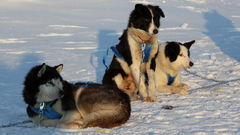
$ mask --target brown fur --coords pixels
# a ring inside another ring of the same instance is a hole
[[[145,71],[148,75],[151,74],[150,67],[151,62],[150,60],[154,57],[158,50],[158,46],[157,35],[151,35],[146,32],[145,31],[133,28],[128,28],[128,31],[129,37],[133,38],[135,41],[147,44],[152,44],[152,49],[149,57],[149,61],[145,62],[146,63],[141,63],[140,68],[141,76],[144,76]],[[135,78],[135,80],[129,80],[128,82],[129,84],[134,83],[136,87],[136,91],[138,88],[143,97],[143,101],[149,102],[153,102],[156,101],[156,97],[153,91],[153,88],[151,88],[148,86],[144,86],[145,81],[139,82],[137,84],[136,80],[140,79],[139,78]],[[142,51],[139,45],[134,45],[139,48],[134,51],[138,52],[136,54],[136,58],[142,59]],[[133,74],[129,74],[130,78],[133,78]],[[133,69],[132,72],[135,72]],[[131,82],[132,81],[134,82]]]
[[[130,75],[126,77],[123,79],[123,84],[124,88],[122,90],[126,93],[133,99],[138,99],[138,96],[136,94],[136,86],[133,80],[133,77]]]
[[[27,112],[29,117],[36,125],[48,127],[54,127],[70,129],[78,129],[90,127],[95,127],[110,128],[124,124],[129,119],[131,111],[130,100],[128,95],[120,90],[116,88],[111,87],[98,84],[89,84],[81,83],[71,84],[66,81],[58,79],[62,81],[51,85],[46,85],[49,87],[41,87],[41,89],[38,87],[34,87],[34,89],[29,89],[25,88],[23,94],[25,101],[28,99],[33,97],[33,102],[26,102],[29,106],[27,108]],[[41,66],[36,66],[30,71],[30,75],[25,78],[29,78],[29,76],[36,77],[41,81],[42,75],[45,81],[47,83],[50,78],[51,81],[51,74],[53,71],[56,77],[61,78],[59,74],[62,69],[62,65],[54,67],[50,67],[44,64]],[[35,113],[30,107],[39,108],[42,103],[46,104],[51,101],[55,101],[54,102],[51,107],[53,111],[57,112],[59,114],[63,116],[59,119],[52,119],[40,113]],[[52,91],[53,87],[60,88],[57,86],[63,86],[61,89],[64,93],[61,95],[58,94],[59,91]],[[35,85],[31,83],[29,84],[27,80],[24,85]],[[48,92],[53,92],[50,94],[55,94],[55,96],[49,96]],[[41,70],[41,76],[36,76],[39,72]],[[44,97],[48,97],[48,101],[44,101]],[[44,65],[46,70],[42,71]],[[41,101],[36,100],[41,98]],[[47,80],[46,76],[49,75]]]

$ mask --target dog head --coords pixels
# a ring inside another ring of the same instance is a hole
[[[24,82],[24,86],[23,95],[24,99],[27,104],[32,105],[36,104],[36,102],[46,102],[54,100],[63,96],[63,80],[61,76],[60,75],[61,70],[62,72],[63,66],[62,64],[61,64],[54,67],[50,67],[44,63],[41,65],[39,65],[32,68],[27,75]]]
[[[158,29],[160,26],[160,17],[162,17],[164,18],[165,16],[163,12],[159,6],[146,5],[140,4],[136,4],[135,7],[135,9],[131,12],[128,24],[128,28],[132,28],[136,29],[140,32],[150,35],[155,35],[158,33]]]
[[[167,60],[168,66],[172,69],[178,71],[184,69],[189,68],[193,66],[193,62],[190,59],[190,52],[189,50],[192,44],[195,43],[195,40],[192,40],[192,41],[184,43],[183,44],[178,42],[167,42],[165,46],[165,50],[164,51],[165,57]]]

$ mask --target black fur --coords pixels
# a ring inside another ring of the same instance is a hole
[[[61,100],[62,100],[62,108],[64,111],[75,110],[76,110],[76,107],[73,92],[74,94],[75,88],[76,87],[79,85],[74,86],[76,85],[74,84],[72,84],[66,81],[64,81],[63,84],[64,95]]]
[[[25,103],[26,103],[32,106],[36,104],[36,95],[39,91],[38,90],[39,85],[46,83],[48,81],[53,78],[60,78],[61,81],[62,79],[62,78],[56,70],[56,67],[50,67],[46,65],[46,70],[44,74],[40,77],[36,76],[38,75],[38,73],[44,64],[40,65],[39,65],[32,68],[26,76],[25,78],[24,85],[23,95]]]
[[[120,73],[123,76],[121,77],[126,77],[127,75],[124,71],[120,64],[116,59],[116,56],[114,56],[108,70],[106,70],[106,71],[103,78],[102,82],[103,84],[107,84],[114,85],[116,87],[117,87],[116,83],[112,80],[113,77]],[[116,46],[116,48],[126,61],[130,67],[131,63],[132,65],[132,58],[128,41],[127,36],[127,31],[125,30],[122,35],[119,39],[120,39],[120,43]]]
[[[160,18],[161,17],[165,18],[165,15],[161,8],[158,7],[160,6],[156,6],[148,5],[149,8],[151,8],[154,16],[153,18],[154,22],[157,27],[160,27],[160,20],[159,22]]]
[[[165,49],[165,56],[169,58],[170,62],[174,62],[177,58],[177,56],[178,56],[180,52],[180,48],[179,43],[175,42],[168,42]]]
[[[189,51],[191,46],[193,46],[191,45],[195,43],[195,40],[192,40],[192,41],[184,43],[183,45],[188,49],[188,55],[190,58],[190,51]]]
[[[151,61],[150,68],[151,70],[155,71],[156,67],[156,59],[158,55],[159,51],[157,51],[157,52],[154,57],[153,57]],[[159,47],[158,48],[159,50]]]
[[[189,51],[192,44],[195,43],[195,40],[192,40],[192,41],[184,43],[184,44],[177,42],[171,41],[173,42],[167,42],[167,44],[165,50],[165,56],[169,58],[170,62],[174,62],[177,58],[178,54],[179,56],[180,50],[180,45],[181,45],[185,46],[188,50],[188,55],[190,58],[190,51]]]
[[[165,16],[162,10],[158,6],[146,5],[148,6],[141,4],[137,4],[136,3],[135,8],[131,13],[129,18],[128,27],[132,27],[144,30],[144,31],[148,32],[148,29],[153,18],[155,26],[160,27],[160,17],[162,17],[164,18]],[[151,13],[149,9],[149,7],[152,11],[154,16],[153,17]]]
[[[149,85],[149,78],[147,72],[144,72],[145,82],[146,85]]]
[[[135,7],[135,9],[131,12],[128,23],[128,28],[131,27],[138,28],[143,30],[147,32],[152,18],[151,11],[150,13],[149,8],[153,10],[152,11],[154,15],[153,20],[154,18],[154,22],[157,27],[160,27],[160,17],[165,17],[165,16],[162,10],[158,6],[144,5],[140,4],[136,4]],[[108,70],[107,69],[105,73],[102,82],[104,84],[111,85],[116,87],[117,86],[115,82],[111,79],[114,77],[118,74],[120,73],[122,76],[122,77],[126,77],[127,75],[124,71],[120,64],[116,59],[116,56],[114,56]],[[128,44],[128,39],[127,30],[128,29],[124,30],[122,36],[119,38],[120,42],[116,47],[116,48],[126,61],[129,67],[132,65],[132,57],[129,42]]]
[[[36,103],[36,96],[39,91],[38,86],[39,88],[39,85],[43,84],[49,81],[50,79],[55,78],[60,78],[61,81],[62,79],[62,78],[56,70],[56,67],[50,67],[46,65],[44,64],[33,67],[30,71],[29,71],[25,78],[24,84],[23,95],[23,96],[25,103],[31,106],[34,106]],[[39,114],[37,114],[31,110],[29,106],[26,109],[26,111],[29,117],[32,117],[37,115]],[[46,66],[46,69],[44,74],[40,77],[37,76],[40,70],[44,65]]]
[[[61,100],[61,106],[63,111],[77,110],[76,102],[83,106],[84,106],[86,112],[91,113],[101,110],[98,106],[98,104],[105,105],[119,105],[121,108],[119,113],[116,118],[112,119],[107,119],[107,117],[99,118],[92,122],[86,123],[90,125],[83,125],[87,127],[97,126],[105,128],[109,128],[120,125],[124,123],[129,119],[131,111],[130,100],[129,96],[123,92],[114,87],[105,86],[100,84],[88,84],[86,87],[86,83],[80,83],[72,84],[62,79],[62,78],[56,69],[59,66],[53,67],[48,66],[44,64],[43,65],[39,65],[32,68],[27,75],[25,79],[24,84],[23,97],[25,102],[29,105],[26,110],[29,117],[31,118],[35,116],[39,115],[31,110],[29,106],[33,106],[36,104],[37,94],[39,91],[38,89],[39,85],[46,83],[50,80],[54,78],[59,78],[62,82],[63,86],[64,94],[62,98],[56,100]],[[74,96],[77,91],[81,87],[83,87],[81,94],[76,101],[75,97]],[[39,77],[39,73],[43,68],[45,65],[46,69]],[[113,117],[115,116],[108,116]]]

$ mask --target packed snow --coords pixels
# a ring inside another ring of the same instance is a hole
[[[53,134],[57,135],[64,134],[70,135],[75,134],[145,134],[149,135],[158,134],[180,134],[185,135],[189,134],[202,135],[214,134],[231,135],[240,134],[240,18],[239,14],[240,10],[240,4],[239,0],[124,0],[90,0],[86,1],[66,0],[2,0],[0,6],[0,81],[1,98],[0,107],[0,134],[5,135],[11,134],[16,135],[32,135]],[[161,20],[161,26],[159,35],[159,42],[172,41],[179,41],[183,42],[193,40],[197,40],[191,49],[191,58],[195,65],[187,71],[182,71],[183,82],[187,84],[191,87],[189,95],[178,95],[158,94],[158,101],[154,103],[150,103],[139,101],[132,102],[132,111],[130,119],[125,125],[111,129],[91,128],[76,130],[67,130],[34,126],[32,123],[20,123],[29,119],[28,118],[25,111],[26,105],[23,101],[22,93],[24,77],[31,67],[44,62],[52,66],[59,64],[64,64],[64,69],[62,73],[63,78],[71,82],[82,81],[91,81],[100,82],[105,70],[102,59],[106,52],[107,48],[118,43],[118,38],[127,26],[128,18],[131,11],[136,3],[141,3],[159,5],[164,12],[166,17]],[[166,105],[174,107],[170,109],[161,108]]]

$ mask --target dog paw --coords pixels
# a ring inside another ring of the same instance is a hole
[[[180,87],[183,89],[189,89],[190,87],[186,84],[182,83],[181,85],[180,83]]]
[[[58,124],[57,127],[57,128],[68,129],[83,129],[84,128],[83,125],[77,122],[73,122],[75,123],[62,124]]]
[[[189,93],[189,91],[185,89],[182,90],[178,93],[184,95],[190,94]]]
[[[137,95],[135,94],[130,96],[131,101],[135,101],[139,99],[140,97]]]
[[[143,99],[143,102],[155,102],[156,100],[156,98],[148,97],[147,97]]]

